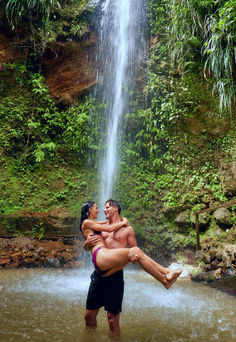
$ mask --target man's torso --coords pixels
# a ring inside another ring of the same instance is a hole
[[[130,228],[128,227],[123,227],[125,228],[121,228],[115,232],[109,232],[111,233],[106,232],[102,232],[102,236],[104,240],[105,246],[106,247],[110,249],[117,248],[124,248],[128,247],[128,237],[130,232]]]

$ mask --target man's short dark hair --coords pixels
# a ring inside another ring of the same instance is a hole
[[[105,204],[108,203],[109,203],[109,205],[113,207],[117,207],[118,208],[118,212],[120,215],[121,211],[121,207],[118,201],[111,199],[110,199],[106,201]]]

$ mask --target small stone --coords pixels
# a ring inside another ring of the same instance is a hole
[[[203,261],[207,264],[211,263],[210,262],[210,258],[209,254],[203,254]]]
[[[39,249],[38,252],[41,257],[45,256],[45,250],[43,249]]]
[[[229,268],[225,270],[225,275],[230,276],[235,274],[235,271],[233,269]]]
[[[219,243],[216,241],[214,241],[212,245],[214,248],[218,248],[219,247]]]
[[[209,272],[211,269],[211,264],[206,264],[204,268],[204,272]]]
[[[54,249],[51,251],[51,254],[54,258],[57,254],[57,253]]]
[[[214,272],[214,275],[215,279],[220,279],[221,277],[222,270],[223,269],[219,268]]]
[[[34,253],[33,258],[36,262],[39,258],[39,255],[36,253]]]
[[[196,251],[194,257],[197,258],[202,258],[203,254],[203,251],[199,250],[200,251]],[[174,256],[175,258],[175,255]]]
[[[8,257],[6,253],[4,252],[0,254],[0,258],[4,258],[3,259]]]
[[[10,258],[1,258],[0,261],[0,266],[4,266],[5,265],[10,264],[11,260]]]
[[[216,252],[217,253],[215,249],[211,249],[209,252],[210,258],[212,260],[214,260],[216,256]]]
[[[44,259],[46,260],[49,266],[54,266],[56,262],[57,261],[53,258],[46,257],[48,258]]]
[[[214,260],[211,264],[212,269],[217,269],[218,267],[219,262],[216,260]]]
[[[10,264],[10,268],[15,268],[19,267],[20,263],[21,262],[15,261],[17,262],[14,262]]]
[[[21,260],[23,255],[22,256],[22,252],[21,251],[11,254],[12,261],[13,260]]]

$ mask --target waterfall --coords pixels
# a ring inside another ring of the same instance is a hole
[[[146,27],[145,22],[145,0],[103,0],[101,7],[101,13],[102,13],[99,30],[99,43],[97,59],[98,70],[97,77],[100,101],[105,105],[103,113],[105,124],[100,136],[104,136],[104,131],[106,132],[105,137],[104,148],[99,157],[99,179],[100,185],[99,208],[103,207],[105,200],[112,196],[113,192],[114,181],[119,169],[119,155],[118,146],[120,142],[121,130],[124,114],[129,112],[130,108],[129,100],[131,91],[135,86],[135,78],[145,55],[145,31]]]

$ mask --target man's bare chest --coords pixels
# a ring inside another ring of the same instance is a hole
[[[127,232],[122,229],[118,230],[120,231],[110,233],[106,233],[106,235],[104,235],[104,239],[105,245],[107,248],[118,248],[127,247],[127,240],[128,236]]]

